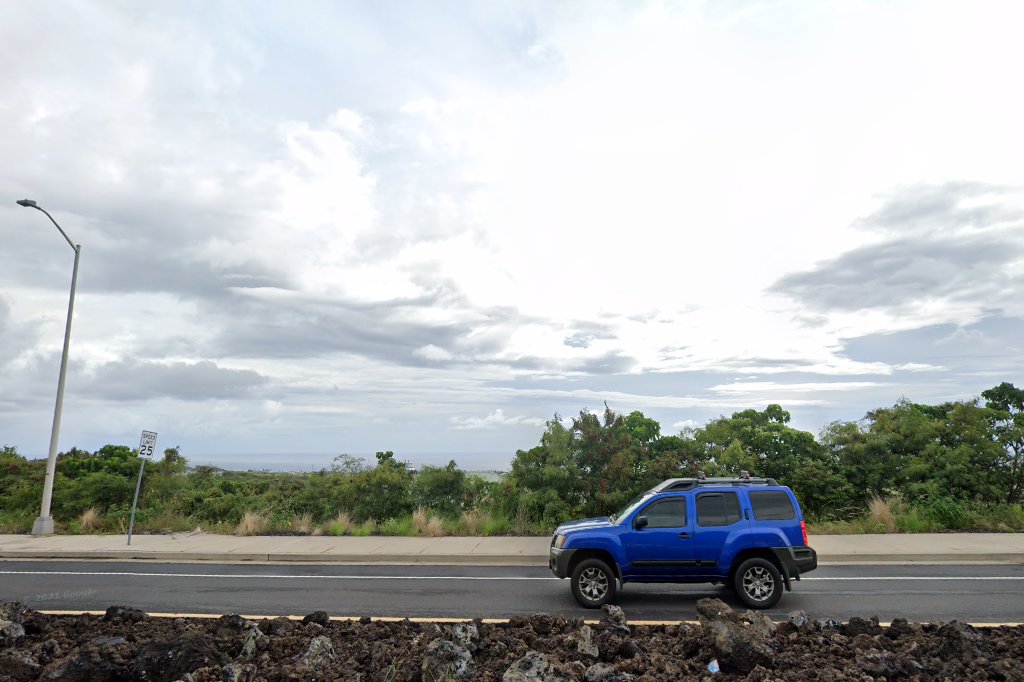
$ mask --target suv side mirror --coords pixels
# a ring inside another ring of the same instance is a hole
[[[633,525],[635,529],[641,529],[647,527],[648,523],[648,520],[646,516],[639,516],[635,518]]]

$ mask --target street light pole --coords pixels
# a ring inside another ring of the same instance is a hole
[[[45,214],[57,228],[74,251],[75,255],[63,347],[59,379],[52,426],[46,472],[40,514],[33,524],[32,536],[53,535],[54,525],[51,513],[52,493],[54,480],[57,449],[61,420],[63,399],[65,387],[70,337],[81,245],[75,245],[53,217],[33,200],[24,199],[16,201],[20,206],[35,208]]]

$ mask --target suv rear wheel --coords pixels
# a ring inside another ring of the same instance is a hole
[[[755,557],[746,560],[740,565],[735,574],[733,584],[738,597],[747,607],[755,609],[766,609],[774,606],[781,600],[784,587],[782,577],[776,566],[770,561],[763,558]]]
[[[577,601],[585,608],[598,608],[605,604],[613,601],[616,593],[616,583],[615,576],[612,570],[604,561],[594,558],[582,560],[575,568],[571,577],[571,586],[572,592]]]

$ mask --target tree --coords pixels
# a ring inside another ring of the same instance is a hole
[[[182,455],[180,446],[175,446],[164,449],[164,456],[159,469],[160,473],[167,475],[180,474],[185,472],[187,468],[187,459]]]
[[[1004,473],[1007,484],[1006,500],[1009,504],[1019,502],[1024,491],[1024,389],[1018,389],[1012,383],[1003,382],[998,386],[982,392],[982,396],[987,401],[985,407],[990,410],[989,421],[996,440],[1003,448],[1004,454],[999,463],[1001,469]]]

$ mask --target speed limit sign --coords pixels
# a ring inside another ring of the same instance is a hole
[[[143,430],[142,433],[138,453],[138,457],[150,460],[153,458],[156,441],[157,437],[157,433]]]

